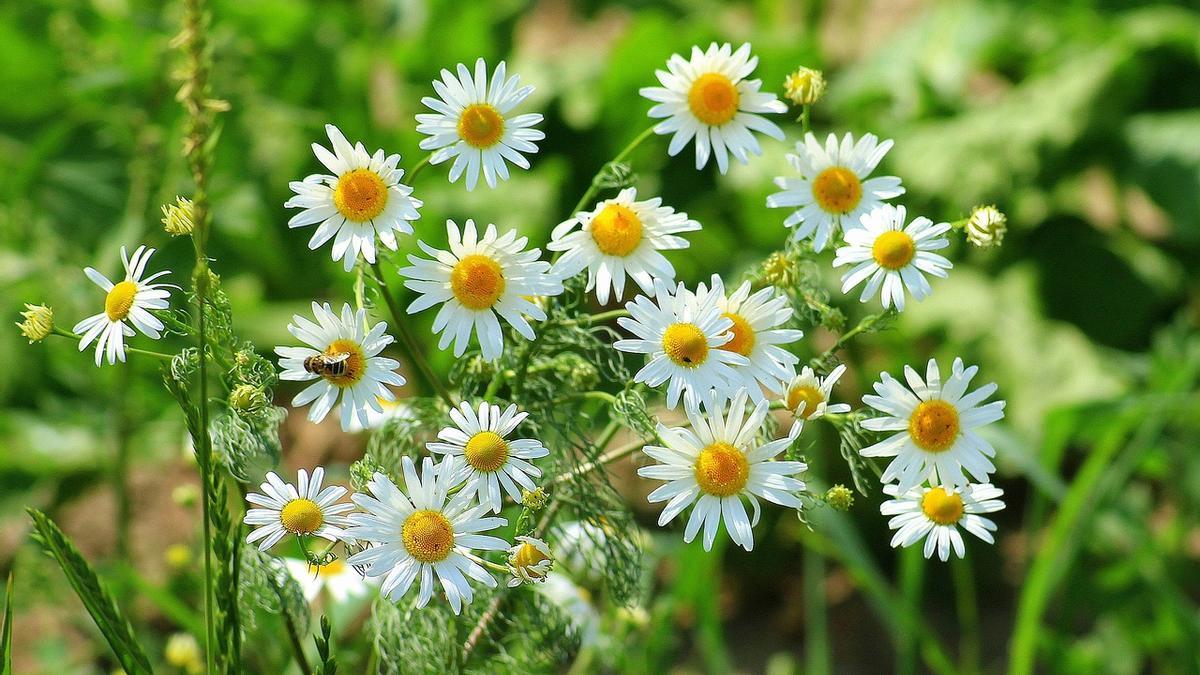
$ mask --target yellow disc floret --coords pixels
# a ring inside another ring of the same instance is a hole
[[[909,423],[909,433],[914,443],[924,450],[931,452],[942,452],[948,449],[954,444],[960,429],[958,412],[953,405],[941,400],[928,400],[919,404],[911,415]]]
[[[706,73],[695,80],[688,92],[688,102],[689,108],[695,117],[703,123],[712,126],[721,126],[733,119],[738,112],[740,101],[740,94],[735,84],[725,75],[718,73]]]
[[[368,169],[356,169],[340,176],[334,189],[333,198],[334,204],[341,215],[351,221],[360,222],[369,221],[379,216],[385,210],[388,200],[388,187],[377,173]]]
[[[744,488],[749,476],[749,464],[745,454],[735,447],[727,443],[719,442],[706,446],[697,456],[694,472],[699,487],[708,494],[720,497],[725,497],[737,494]]]
[[[739,314],[727,312],[722,315],[732,320],[733,324],[730,330],[733,336],[730,341],[721,346],[721,349],[737,353],[746,356],[750,355],[756,343],[756,333],[747,320]]]
[[[323,513],[317,503],[305,498],[299,498],[287,502],[280,513],[280,520],[282,525],[288,532],[298,535],[307,535],[315,533],[324,523]]]
[[[964,512],[964,506],[961,496],[954,492],[947,492],[943,487],[934,487],[923,496],[921,502],[921,509],[930,520],[940,525],[948,525],[956,523],[960,520]]]
[[[664,352],[677,365],[688,367],[696,367],[700,365],[707,359],[709,349],[706,336],[696,325],[689,323],[675,323],[667,327],[662,338]]]
[[[450,281],[453,294],[462,305],[473,310],[491,309],[505,291],[505,281],[502,268],[493,258],[480,254],[469,254],[461,259],[451,271]]]
[[[402,525],[402,541],[408,553],[419,562],[428,564],[442,561],[449,556],[454,544],[454,532],[450,522],[441,512],[430,510],[418,510],[411,514]]]
[[[599,250],[604,254],[623,257],[633,252],[642,241],[644,228],[640,218],[630,209],[623,205],[614,203],[606,206],[591,222],[591,235]]]
[[[119,321],[125,319],[131,311],[138,288],[137,284],[129,279],[116,284],[108,292],[105,299],[105,311],[110,321]]]
[[[857,207],[862,197],[862,183],[854,172],[844,167],[834,166],[826,169],[819,173],[813,181],[812,186],[813,195],[820,207],[826,212],[840,214],[848,213]]]
[[[504,130],[504,118],[492,105],[484,103],[477,103],[466,106],[460,115],[457,126],[458,136],[469,145],[479,149],[490,148],[501,140]]]
[[[485,472],[493,472],[502,467],[509,457],[509,447],[506,441],[498,434],[492,431],[482,431],[473,435],[466,444],[464,454],[466,461],[475,469]]]
[[[879,235],[872,246],[872,257],[883,268],[894,271],[903,268],[910,263],[916,252],[915,243],[911,236],[901,231],[889,230]]]
[[[815,413],[819,405],[826,401],[825,395],[820,388],[811,384],[800,384],[790,388],[787,393],[786,406],[798,417],[802,419],[808,419]],[[804,407],[799,409],[802,403]]]
[[[334,357],[344,354],[350,355],[339,365],[339,375],[329,374],[323,375],[329,382],[339,387],[346,387],[351,386],[361,380],[366,370],[366,358],[360,345],[352,340],[346,339],[338,339],[331,343],[324,352],[325,357]]]

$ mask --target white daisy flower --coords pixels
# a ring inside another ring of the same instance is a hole
[[[372,584],[367,581],[351,566],[339,558],[320,566],[311,565],[307,560],[285,558],[283,562],[288,572],[301,588],[307,602],[312,604],[324,589],[335,604],[342,604],[352,598],[368,596],[372,589]]]
[[[824,377],[818,377],[810,367],[806,366],[789,384],[783,400],[784,405],[794,416],[798,422],[819,418],[825,414],[837,414],[850,412],[852,406],[842,403],[829,405],[832,387],[846,370],[845,364],[840,364]]]
[[[703,168],[711,155],[715,157],[719,171],[724,174],[728,168],[728,155],[732,154],[742,164],[748,163],[748,153],[762,155],[761,147],[752,132],[758,132],[782,141],[785,135],[777,125],[763,117],[759,113],[784,113],[788,107],[771,92],[760,92],[761,80],[745,80],[757,66],[758,58],[750,55],[750,44],[744,44],[734,53],[729,43],[718,46],[714,41],[705,52],[693,46],[690,60],[675,53],[668,61],[668,71],[657,70],[656,75],[663,87],[645,87],[639,90],[642,96],[657,103],[648,113],[651,118],[667,118],[653,129],[657,135],[673,134],[667,152],[674,157],[694,137],[697,170]]]
[[[663,205],[660,198],[636,201],[636,188],[625,188],[615,198],[599,202],[593,211],[580,212],[554,229],[547,249],[565,252],[554,265],[554,273],[565,279],[587,268],[588,272],[587,292],[596,289],[597,299],[601,304],[608,304],[611,286],[616,300],[623,299],[626,277],[633,279],[645,293],[653,293],[653,279],[674,282],[675,268],[659,251],[685,249],[690,243],[675,234],[701,230],[700,223]]]
[[[455,158],[448,179],[454,183],[465,173],[467,190],[474,190],[481,172],[489,187],[496,187],[497,179],[508,180],[507,162],[528,170],[530,163],[522,153],[534,154],[539,150],[534,142],[545,138],[545,133],[532,127],[542,121],[542,114],[532,113],[510,116],[512,110],[533,92],[534,86],[519,87],[519,76],[506,77],[506,65],[503,61],[496,67],[489,87],[485,60],[478,58],[473,76],[464,64],[457,64],[457,78],[447,69],[441,71],[441,80],[432,82],[439,98],[423,97],[422,103],[436,114],[417,114],[417,131],[428,136],[420,142],[420,149],[434,151],[429,162],[434,165]]]
[[[412,315],[436,304],[443,304],[433,322],[433,333],[442,333],[438,349],[445,349],[454,342],[454,356],[463,356],[473,332],[477,334],[483,358],[490,361],[499,358],[503,350],[503,334],[497,315],[503,318],[523,337],[531,341],[536,336],[525,315],[537,320],[546,320],[545,310],[529,298],[558,295],[563,291],[562,280],[549,272],[550,263],[539,260],[540,249],[524,250],[528,239],[511,230],[498,237],[495,225],[489,224],[482,237],[478,237],[474,220],[467,220],[461,233],[453,220],[447,220],[449,251],[436,250],[422,242],[418,242],[423,251],[434,259],[428,260],[409,255],[411,265],[398,271],[406,277],[405,286],[420,294],[406,310]]]
[[[147,264],[155,249],[140,246],[128,257],[126,247],[120,248],[125,274],[124,280],[114,283],[91,266],[83,269],[88,278],[106,292],[104,311],[78,322],[72,332],[82,335],[78,346],[79,352],[85,349],[96,340],[95,363],[99,367],[105,354],[110,365],[125,361],[124,339],[135,335],[133,328],[126,324],[126,320],[148,337],[158,340],[165,325],[149,311],[169,308],[169,285],[150,283],[170,272],[164,270],[142,278]]]
[[[385,155],[381,148],[370,155],[360,141],[353,147],[337,127],[328,123],[325,127],[332,146],[332,152],[317,143],[311,144],[316,157],[334,175],[316,174],[288,184],[295,195],[284,204],[285,208],[301,208],[301,212],[291,217],[287,225],[292,229],[320,223],[309,242],[309,249],[315,250],[333,238],[332,259],[343,262],[345,271],[351,271],[360,253],[369,264],[376,261],[375,237],[393,251],[397,249],[396,233],[412,234],[411,221],[418,219],[422,201],[411,196],[412,188],[399,182],[405,172],[397,166],[401,158],[399,154]]]
[[[927,480],[932,484],[964,486],[970,482],[964,472],[979,481],[986,482],[995,468],[989,458],[995,456],[995,449],[974,430],[1003,418],[1004,400],[979,405],[997,390],[997,385],[991,382],[968,394],[967,389],[979,367],[964,368],[962,359],[955,358],[951,377],[942,383],[938,366],[933,358],[928,362],[925,381],[911,366],[905,366],[905,376],[912,392],[885,372],[874,388],[878,395],[863,396],[864,403],[882,412],[884,416],[862,421],[862,427],[872,431],[897,431],[892,437],[859,451],[864,457],[895,457],[880,479],[885,483],[898,481],[898,490],[906,491]]]
[[[495,579],[485,570],[472,550],[504,551],[510,546],[504,540],[479,533],[507,525],[506,518],[482,517],[484,506],[471,506],[472,499],[462,494],[455,495],[447,504],[447,492],[455,470],[453,457],[448,457],[435,467],[432,458],[425,457],[420,479],[410,456],[402,459],[405,488],[403,492],[384,475],[376,473],[367,486],[371,494],[353,494],[352,499],[364,512],[351,514],[347,534],[373,546],[350,557],[347,564],[366,567],[366,578],[382,578],[381,592],[393,602],[402,598],[419,578],[417,608],[425,606],[433,595],[435,574],[455,615],[474,598],[467,576],[491,588],[496,585]]]
[[[865,302],[882,288],[881,298],[884,308],[892,307],[901,312],[905,307],[905,288],[919,302],[930,294],[932,289],[922,273],[944,278],[953,263],[933,251],[949,247],[949,240],[939,236],[950,229],[950,223],[933,224],[928,218],[918,217],[905,226],[906,209],[902,206],[883,205],[861,218],[862,227],[845,232],[846,246],[837,249],[833,266],[854,265],[842,278],[843,294],[866,281],[859,301]]]
[[[347,432],[357,433],[369,430],[373,431],[383,428],[389,421],[394,419],[409,420],[416,419],[408,401],[402,401],[398,399],[390,400],[377,395],[375,399],[381,410],[377,410],[368,406],[366,410],[367,420],[365,425],[358,420],[357,416],[352,419]]]
[[[655,301],[641,294],[625,305],[631,316],[618,318],[618,324],[637,337],[615,341],[613,347],[619,351],[646,354],[650,360],[633,378],[653,388],[668,382],[666,397],[668,408],[676,408],[682,393],[686,407],[695,410],[701,396],[714,389],[723,392],[734,386],[739,377],[733,368],[748,365],[750,360],[741,354],[720,348],[733,340],[733,321],[722,314],[715,295],[707,294],[702,298],[686,290],[681,282],[675,291],[661,280],[655,279]]]
[[[899,178],[892,176],[868,178],[894,143],[890,140],[880,141],[872,134],[866,134],[855,143],[852,134],[845,134],[840,143],[834,133],[828,136],[823,149],[811,131],[803,141],[796,144],[796,154],[788,154],[787,159],[798,173],[799,177],[777,177],[774,183],[783,190],[768,196],[767,205],[772,208],[799,207],[784,220],[785,227],[794,228],[793,239],[812,238],[814,251],[822,251],[841,229],[849,230],[858,227],[860,218],[890,199],[905,193]]]
[[[713,274],[711,290],[701,283],[696,291],[701,303],[706,293],[713,296],[723,316],[732,321],[732,339],[719,348],[747,357],[748,365],[734,365],[735,374],[741,386],[745,387],[754,401],[764,400],[763,388],[777,394],[794,375],[798,357],[780,346],[794,342],[803,337],[802,330],[781,328],[791,318],[793,311],[786,296],[771,285],[751,294],[751,283],[746,281],[727,297],[720,276]],[[733,391],[726,389],[725,394],[732,395]]]
[[[335,542],[346,535],[342,527],[347,524],[344,514],[354,508],[350,503],[336,503],[347,492],[342,486],[330,486],[323,489],[324,468],[316,467],[310,477],[306,470],[299,469],[297,486],[286,483],[274,472],[267,473],[265,482],[260,485],[261,493],[248,493],[245,500],[259,508],[250,508],[244,518],[244,523],[256,528],[246,538],[247,543],[259,542],[259,550],[267,551],[287,535],[320,537]]]
[[[349,304],[344,304],[339,318],[328,304],[320,305],[313,301],[312,308],[316,323],[296,314],[287,330],[309,347],[276,347],[282,380],[299,381],[318,380],[293,397],[292,406],[299,407],[312,403],[308,417],[313,423],[320,423],[341,396],[340,417],[342,430],[349,430],[354,419],[365,428],[370,422],[368,410],[382,414],[382,408],[377,399],[394,400],[395,396],[388,386],[401,386],[406,381],[397,371],[399,361],[378,355],[394,339],[386,333],[386,322],[377,322],[368,332],[365,310],[353,311]]]
[[[782,506],[798,509],[803,505],[796,493],[804,489],[805,484],[792,476],[807,470],[803,462],[773,460],[795,440],[800,430],[794,426],[787,437],[760,444],[757,437],[770,408],[766,400],[758,403],[749,417],[745,417],[748,394],[743,390],[734,397],[727,414],[719,397],[713,395],[706,402],[707,416],[695,411],[686,412],[693,428],[668,428],[660,423],[656,431],[667,447],[647,446],[642,451],[661,463],[640,468],[637,473],[644,478],[669,481],[648,495],[649,503],[668,502],[657,521],[664,526],[689,505],[694,505],[684,532],[684,542],[691,542],[703,526],[704,548],[710,551],[722,519],[732,540],[748,551],[753,548],[753,528],[760,516],[759,497]],[[753,508],[753,517],[749,519],[742,501],[746,497]]]
[[[993,521],[977,514],[997,512],[1006,506],[999,498],[1004,494],[1002,490],[986,483],[952,488],[922,486],[901,492],[896,485],[885,485],[884,492],[894,498],[880,504],[880,513],[886,516],[893,516],[888,523],[890,529],[897,530],[891,541],[891,547],[908,547],[925,538],[924,558],[931,558],[935,550],[942,561],[948,561],[951,547],[960,559],[965,556],[965,544],[958,525],[989,544],[995,543],[992,534],[997,528]]]
[[[527,412],[518,412],[516,405],[511,405],[502,412],[499,406],[481,401],[476,412],[466,401],[448,412],[455,426],[442,428],[437,436],[445,442],[429,442],[426,447],[432,452],[464,458],[462,462],[456,462],[456,471],[450,482],[454,486],[465,484],[460,494],[466,497],[478,496],[479,503],[490,511],[501,512],[501,488],[517,503],[521,502],[522,489],[532,490],[536,487],[530,477],[540,477],[542,472],[528,460],[549,455],[549,450],[539,441],[531,439],[506,439],[527,416]]]
[[[517,536],[515,544],[509,550],[507,565],[512,576],[508,583],[509,587],[515,587],[525,583],[544,583],[554,561],[553,555],[547,543],[537,538],[525,536]]]

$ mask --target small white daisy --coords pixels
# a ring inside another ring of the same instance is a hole
[[[448,412],[456,427],[444,427],[437,436],[445,442],[429,442],[426,447],[432,452],[464,458],[463,462],[456,462],[456,472],[450,481],[453,486],[464,484],[461,494],[467,497],[478,495],[479,503],[490,511],[501,512],[501,487],[517,503],[521,502],[522,489],[532,490],[536,487],[530,477],[540,477],[542,472],[528,460],[547,456],[550,451],[535,439],[505,439],[529,415],[525,412],[518,412],[516,405],[511,405],[502,412],[499,406],[481,401],[476,412],[466,401]]]
[[[307,561],[289,558],[285,558],[284,563],[289,574],[300,586],[306,600],[310,603],[314,602],[322,590],[326,591],[335,604],[341,604],[352,598],[368,596],[372,589],[370,583],[351,566],[339,558],[319,567],[312,565]]]
[[[763,387],[774,394],[780,392],[785,384],[794,376],[799,357],[780,346],[794,342],[804,337],[802,330],[781,328],[791,318],[793,311],[786,296],[771,285],[751,294],[751,284],[748,280],[727,297],[720,276],[713,274],[711,290],[701,283],[697,291],[701,303],[706,294],[712,293],[723,316],[732,321],[732,339],[719,348],[747,357],[749,364],[733,366],[736,376],[755,401],[764,400]],[[727,389],[725,393],[732,396],[733,391]]]
[[[150,283],[170,272],[164,270],[142,278],[147,264],[155,249],[140,246],[128,257],[126,247],[120,249],[125,272],[124,280],[114,283],[92,267],[87,267],[84,271],[88,278],[106,292],[104,311],[78,322],[72,332],[82,335],[77,349],[82,352],[92,341],[96,340],[95,363],[99,367],[105,354],[110,365],[125,361],[124,338],[135,336],[135,331],[126,324],[126,320],[148,337],[158,340],[165,325],[149,311],[169,308],[169,285]]]
[[[554,559],[548,544],[540,539],[526,536],[517,536],[515,544],[509,550],[507,565],[512,576],[508,583],[509,587],[515,587],[525,583],[544,583],[553,565]]]
[[[418,244],[433,260],[407,256],[411,265],[398,271],[407,278],[405,286],[421,295],[408,306],[407,313],[414,314],[437,304],[443,304],[433,322],[433,333],[441,333],[438,348],[445,349],[454,342],[454,356],[463,356],[473,333],[477,334],[483,358],[490,361],[499,358],[503,350],[503,334],[497,315],[504,318],[524,339],[532,340],[536,336],[525,315],[537,320],[546,320],[546,312],[529,298],[558,295],[563,291],[562,280],[549,272],[550,263],[539,260],[540,249],[524,250],[528,239],[511,230],[498,237],[495,225],[489,224],[482,237],[478,237],[474,220],[467,220],[461,233],[453,220],[447,220],[449,251],[436,250],[422,242]]]
[[[862,427],[871,431],[900,432],[859,452],[866,457],[895,457],[880,479],[885,483],[898,481],[898,490],[906,491],[927,480],[932,484],[964,486],[970,483],[964,472],[984,483],[995,469],[989,458],[995,456],[995,449],[974,430],[1003,418],[1005,402],[1001,400],[979,405],[997,390],[997,385],[991,382],[968,394],[967,389],[979,367],[964,368],[962,359],[955,358],[951,377],[943,383],[935,359],[928,361],[925,381],[911,366],[905,366],[905,376],[912,392],[885,372],[874,388],[878,395],[863,396],[864,403],[882,412],[884,416],[862,421]]]
[[[393,251],[397,249],[396,233],[410,234],[414,231],[410,221],[418,220],[422,201],[411,196],[412,188],[399,182],[405,172],[397,167],[401,158],[399,154],[386,155],[381,148],[370,155],[360,141],[353,147],[337,127],[329,123],[325,126],[333,152],[316,143],[311,144],[316,157],[334,175],[316,174],[288,184],[295,195],[284,204],[285,208],[301,208],[301,212],[291,217],[287,225],[292,229],[320,223],[309,242],[309,249],[315,250],[333,238],[332,259],[343,261],[345,271],[351,271],[360,253],[369,264],[376,261],[375,237]]]
[[[733,340],[733,321],[722,314],[715,295],[707,293],[703,299],[686,290],[681,282],[675,291],[661,280],[655,279],[655,301],[641,294],[625,305],[631,316],[618,318],[618,324],[636,338],[618,340],[613,345],[618,351],[646,354],[649,360],[637,373],[634,379],[653,388],[668,382],[666,397],[668,408],[676,408],[682,394],[686,407],[693,410],[697,408],[700,398],[713,389],[726,393],[740,379],[733,368],[748,365],[750,360],[741,354],[720,348]]]
[[[783,191],[768,196],[767,205],[772,208],[799,207],[784,220],[785,227],[795,227],[792,237],[798,239],[813,238],[813,249],[818,252],[824,249],[841,229],[850,230],[858,227],[861,216],[882,205],[883,201],[905,193],[899,178],[891,176],[867,178],[894,143],[890,140],[880,141],[872,134],[867,134],[855,142],[851,134],[845,134],[840,143],[833,133],[827,137],[825,148],[821,148],[815,136],[810,131],[803,141],[796,144],[796,154],[787,155],[788,162],[799,172],[799,177],[776,177],[775,182]]]
[[[796,493],[804,489],[805,484],[792,476],[807,470],[803,462],[773,460],[796,439],[800,429],[794,427],[787,437],[760,444],[757,437],[770,408],[767,401],[759,402],[747,419],[745,415],[748,396],[744,390],[734,397],[726,415],[720,398],[715,395],[706,400],[707,416],[695,411],[686,412],[693,428],[668,428],[660,423],[656,431],[666,447],[646,446],[642,451],[660,463],[640,468],[637,473],[644,478],[669,481],[647,496],[650,503],[668,501],[657,522],[664,526],[689,505],[694,504],[684,534],[684,542],[691,542],[703,526],[704,532],[703,548],[710,551],[722,519],[732,540],[748,551],[753,548],[753,528],[760,516],[759,497],[782,506],[798,509],[803,505]],[[747,498],[753,510],[753,518],[747,516],[742,497]]]
[[[481,172],[489,187],[496,187],[497,179],[508,180],[507,161],[523,169],[529,169],[529,162],[522,153],[534,154],[539,150],[534,142],[545,138],[545,133],[532,127],[542,121],[543,115],[536,113],[508,116],[512,110],[533,92],[534,86],[519,87],[519,76],[506,77],[506,65],[503,61],[496,67],[489,86],[485,61],[481,58],[476,61],[474,77],[463,63],[457,65],[457,78],[447,69],[441,71],[441,79],[432,82],[439,98],[423,97],[422,103],[436,114],[417,114],[417,131],[428,136],[420,142],[420,149],[434,151],[429,162],[434,165],[455,158],[448,177],[454,183],[465,173],[467,190],[474,190]]]
[[[865,302],[882,288],[881,298],[884,308],[893,307],[899,312],[905,309],[905,288],[919,302],[931,293],[931,287],[922,273],[944,278],[953,264],[944,257],[932,252],[949,246],[949,240],[939,236],[950,229],[950,223],[933,224],[928,218],[918,217],[905,226],[906,208],[885,205],[861,217],[862,228],[853,229],[845,233],[846,246],[837,249],[834,266],[855,265],[842,278],[843,293],[866,281],[859,301]]]
[[[332,541],[342,539],[345,533],[342,527],[347,524],[344,514],[354,508],[350,503],[336,503],[347,492],[342,486],[330,486],[322,489],[324,469],[317,466],[310,477],[306,470],[299,469],[297,486],[286,483],[274,472],[269,472],[260,487],[261,493],[247,493],[246,501],[258,507],[249,509],[244,518],[244,523],[256,528],[246,538],[247,543],[259,542],[259,550],[266,551],[288,535],[320,537]]]
[[[788,107],[771,92],[760,92],[761,80],[745,80],[757,66],[758,58],[750,55],[750,44],[743,44],[735,53],[728,42],[718,46],[714,41],[704,52],[697,46],[693,46],[690,60],[675,53],[668,61],[668,71],[657,70],[656,75],[663,87],[645,87],[639,90],[642,96],[657,103],[648,113],[651,118],[667,118],[655,126],[654,131],[658,135],[673,134],[667,152],[674,157],[695,137],[696,169],[704,168],[711,154],[715,157],[720,173],[727,172],[729,153],[745,165],[749,154],[762,155],[761,147],[752,132],[758,132],[782,141],[785,134],[776,124],[762,117],[760,113],[784,113]]]
[[[818,418],[825,414],[837,414],[850,412],[851,408],[847,403],[829,404],[832,387],[846,370],[845,364],[840,364],[823,378],[817,376],[811,368],[807,366],[790,382],[783,400],[784,405],[794,416],[798,422]]]
[[[308,417],[314,423],[320,422],[333,407],[341,395],[340,417],[342,430],[349,430],[354,419],[365,428],[369,423],[368,410],[383,413],[378,399],[394,400],[395,396],[388,385],[400,386],[406,381],[397,371],[399,361],[378,355],[394,339],[386,333],[386,322],[379,322],[367,331],[365,310],[353,311],[349,304],[344,304],[339,318],[328,303],[320,305],[313,301],[312,308],[316,323],[296,314],[287,330],[309,347],[276,347],[282,380],[299,381],[318,380],[295,396],[291,404],[297,408],[312,403]]]
[[[353,494],[352,499],[365,512],[351,513],[347,535],[372,546],[348,558],[348,565],[367,566],[366,577],[382,579],[381,593],[396,602],[417,582],[419,588],[416,607],[424,607],[433,595],[435,574],[455,615],[473,599],[473,590],[466,577],[493,588],[496,580],[485,570],[472,550],[501,551],[510,547],[504,540],[479,533],[507,525],[506,518],[482,517],[484,506],[471,506],[472,499],[462,494],[455,495],[447,504],[447,493],[454,471],[454,457],[448,455],[436,468],[431,458],[424,458],[422,476],[418,477],[412,458],[406,456],[402,459],[405,488],[404,493],[384,475],[376,473],[367,486],[371,494]]]
[[[894,498],[880,504],[880,513],[886,516],[893,516],[888,523],[890,529],[897,530],[891,541],[891,547],[908,547],[925,538],[924,558],[931,558],[935,550],[942,561],[948,561],[951,547],[960,559],[965,556],[965,544],[958,525],[989,544],[995,543],[992,534],[997,528],[994,522],[977,514],[997,512],[1006,506],[999,498],[1004,494],[1002,490],[986,483],[968,485],[951,489],[923,486],[901,492],[896,485],[885,485],[884,492]]]
[[[652,293],[654,278],[673,283],[676,270],[660,251],[683,249],[689,247],[689,241],[675,234],[701,230],[700,223],[663,205],[660,198],[636,201],[636,188],[625,188],[614,198],[599,202],[593,211],[580,212],[554,229],[547,249],[565,252],[554,265],[554,272],[564,279],[572,276],[586,268],[588,272],[587,292],[596,289],[597,299],[601,304],[608,304],[611,286],[616,300],[622,300],[627,276],[635,281],[644,293]]]

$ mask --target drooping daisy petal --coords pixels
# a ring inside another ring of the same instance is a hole
[[[110,365],[126,360],[124,339],[135,335],[134,328],[151,339],[160,339],[164,324],[150,312],[169,308],[170,284],[150,283],[170,272],[166,270],[144,277],[148,261],[156,249],[139,246],[130,257],[125,247],[120,248],[125,274],[123,281],[114,283],[92,267],[84,268],[85,275],[105,292],[104,311],[78,322],[72,332],[82,335],[77,348],[82,351],[95,341],[95,363],[98,368],[106,356]]]
[[[565,252],[554,265],[554,272],[565,279],[587,268],[588,274],[588,292],[595,288],[597,299],[601,304],[608,304],[611,289],[616,300],[623,299],[626,279],[631,279],[647,294],[652,293],[655,278],[672,284],[675,274],[674,267],[660,251],[688,248],[689,242],[676,234],[700,230],[700,224],[664,205],[660,198],[636,201],[636,188],[625,188],[614,198],[602,201],[591,211],[580,212],[554,229],[548,250]]]
[[[695,140],[696,169],[702,169],[713,156],[721,173],[727,172],[730,154],[742,164],[747,163],[749,154],[761,155],[761,147],[752,132],[758,132],[779,140],[784,138],[783,130],[760,114],[786,112],[786,105],[771,92],[761,92],[761,80],[746,80],[757,64],[757,57],[751,55],[749,43],[733,51],[731,45],[712,43],[706,51],[694,46],[689,60],[675,53],[668,61],[666,71],[655,71],[662,87],[644,87],[639,91],[642,96],[656,103],[648,112],[650,118],[666,118],[653,128],[656,134],[672,136],[667,152],[672,156],[678,154],[690,140]]]
[[[245,500],[254,507],[248,509],[243,522],[255,529],[246,538],[247,543],[257,543],[261,551],[267,551],[286,536],[316,536],[332,541],[342,539],[345,534],[342,528],[347,522],[343,514],[353,509],[351,503],[337,503],[346,493],[345,487],[333,486],[322,489],[324,469],[318,466],[309,477],[307,470],[299,469],[297,485],[286,483],[274,472],[269,472],[260,487],[261,493],[248,493]]]
[[[530,164],[524,155],[537,153],[535,142],[544,139],[545,133],[533,127],[542,121],[542,115],[535,113],[512,115],[511,111],[535,90],[532,86],[519,87],[519,76],[506,77],[506,65],[503,61],[496,67],[489,85],[485,61],[481,58],[476,61],[474,74],[463,64],[457,64],[457,75],[443,68],[440,79],[432,82],[439,98],[425,97],[421,102],[435,113],[417,115],[417,131],[428,136],[420,142],[421,149],[434,151],[429,162],[436,165],[454,158],[449,175],[450,181],[455,182],[464,175],[467,189],[473,191],[481,174],[489,187],[495,187],[498,180],[508,180],[508,162],[527,170]]]
[[[799,175],[795,177],[776,177],[775,182],[783,191],[768,196],[767,205],[773,208],[796,208],[784,221],[785,227],[794,228],[792,236],[797,240],[812,238],[814,251],[820,252],[834,239],[840,230],[857,228],[861,217],[883,204],[885,200],[899,196],[905,192],[898,178],[891,176],[868,178],[894,143],[890,140],[880,141],[872,134],[866,134],[856,142],[851,134],[844,135],[840,143],[834,134],[828,135],[824,149],[810,131],[803,141],[796,143],[796,153],[786,156]]]
[[[924,558],[931,558],[935,552],[942,561],[948,561],[951,550],[960,558],[965,557],[965,546],[959,526],[989,544],[994,543],[993,533],[996,529],[996,523],[977,514],[997,512],[1006,506],[1000,499],[1004,492],[990,484],[984,483],[951,488],[922,486],[902,491],[895,485],[886,485],[883,491],[893,498],[884,502],[880,506],[881,515],[890,516],[889,528],[896,531],[891,541],[891,547],[907,547],[924,540]]]
[[[333,311],[329,304],[319,305],[313,301],[312,310],[316,323],[296,314],[287,330],[308,347],[275,347],[281,369],[280,378],[284,380],[314,382],[295,396],[292,403],[295,407],[310,404],[309,420],[319,423],[340,400],[341,429],[349,431],[356,421],[359,428],[370,426],[370,412],[382,414],[383,408],[380,402],[394,400],[395,396],[389,387],[403,385],[407,380],[397,372],[399,361],[378,355],[394,339],[386,333],[386,322],[378,322],[368,330],[365,310],[353,311],[349,304],[344,304],[340,316]]]
[[[315,174],[289,184],[295,195],[285,203],[285,207],[303,209],[289,220],[289,228],[317,225],[308,247],[314,250],[332,240],[332,256],[335,261],[342,260],[345,271],[350,271],[360,255],[369,263],[376,263],[376,238],[393,251],[397,249],[396,233],[410,234],[414,231],[411,222],[419,218],[418,210],[424,203],[412,196],[412,188],[399,182],[405,172],[398,168],[400,154],[385,155],[382,148],[370,155],[361,142],[352,146],[337,127],[328,123],[325,128],[332,146],[332,152],[315,143],[311,146],[317,157],[332,174]]]
[[[842,277],[842,292],[846,293],[865,282],[859,301],[866,302],[879,291],[884,308],[893,307],[899,312],[905,309],[905,290],[920,302],[932,292],[924,273],[945,278],[952,265],[945,257],[932,252],[949,246],[948,240],[940,236],[950,229],[950,223],[933,224],[928,218],[918,217],[905,226],[906,210],[903,206],[884,205],[863,216],[861,220],[862,227],[846,231],[845,238],[847,245],[837,250],[834,266],[852,265],[852,269]]]
[[[535,298],[558,295],[563,291],[561,280],[549,272],[550,263],[539,260],[540,249],[524,250],[528,238],[518,237],[514,229],[498,236],[495,225],[489,224],[480,238],[473,220],[467,220],[461,232],[455,222],[447,220],[449,251],[437,250],[420,241],[420,246],[432,260],[409,255],[410,266],[400,269],[400,274],[406,277],[405,286],[419,294],[406,311],[413,314],[440,303],[441,307],[434,320],[433,331],[441,334],[438,349],[445,349],[453,342],[455,356],[463,356],[473,334],[477,335],[483,358],[490,361],[499,358],[503,350],[503,334],[497,317],[504,318],[523,338],[531,340],[536,336],[525,316],[538,320],[546,319],[545,311],[534,302]]]

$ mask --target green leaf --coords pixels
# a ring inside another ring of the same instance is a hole
[[[132,675],[154,672],[149,661],[134,635],[132,627],[84,557],[53,521],[37,509],[29,508],[27,512],[33,520],[35,529],[34,537],[48,554],[58,562],[71,585],[114,652],[124,670]]]
[[[0,675],[12,675],[12,656],[11,652],[12,638],[12,608],[13,576],[10,570],[7,583],[5,596],[5,608],[3,625],[0,629],[1,636],[0,641]]]

